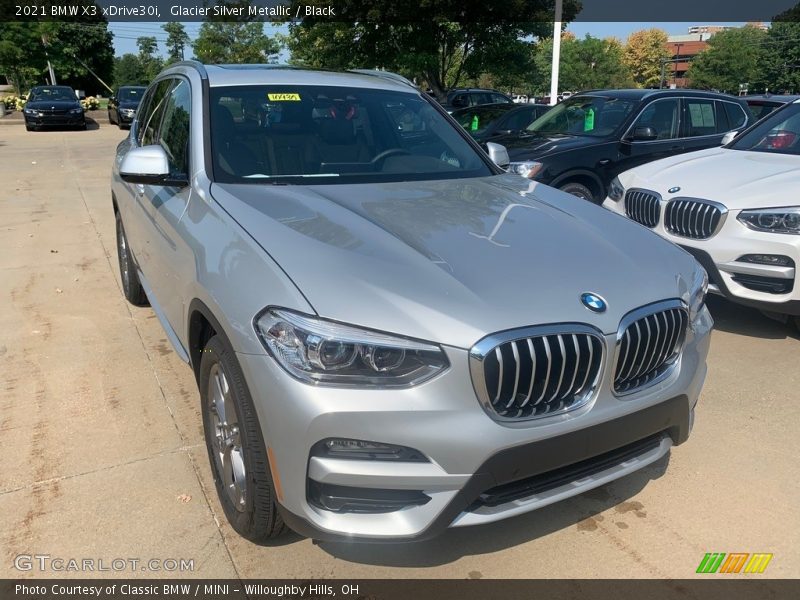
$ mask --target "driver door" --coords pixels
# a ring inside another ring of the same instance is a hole
[[[667,157],[684,151],[684,139],[680,137],[681,117],[681,100],[677,98],[662,98],[647,104],[624,135],[620,143],[619,159],[609,175],[613,177],[622,172],[648,162]],[[656,135],[651,138],[637,137],[634,132],[641,131],[648,127]]]

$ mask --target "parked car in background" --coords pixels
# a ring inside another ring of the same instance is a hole
[[[469,88],[457,88],[448,92],[444,108],[450,113],[457,109],[487,104],[514,104],[512,97],[493,89]]]
[[[48,127],[64,127],[86,129],[85,113],[75,92],[70,86],[37,86],[32,88],[28,95],[27,101],[23,110],[26,129],[30,131]]]
[[[448,528],[496,522],[582,493],[656,462],[688,438],[705,375],[712,320],[705,305],[706,273],[689,255],[633,223],[561,192],[505,172],[420,90],[382,74],[357,74],[250,65],[207,66],[187,61],[169,66],[149,87],[128,137],[118,146],[112,168],[111,189],[122,289],[129,302],[151,305],[179,356],[192,366],[198,385],[209,461],[221,505],[235,532],[262,542],[290,528],[316,539],[347,541],[415,540],[435,536]],[[245,117],[242,105],[268,104],[267,114],[281,115],[259,127]]]
[[[785,95],[765,94],[763,95],[750,95],[741,97],[748,105],[755,119],[758,120],[766,116],[776,109],[781,107],[786,104],[800,99],[800,95]]]
[[[111,124],[117,124],[120,128],[129,127],[133,120],[145,90],[147,86],[123,86],[109,99],[108,106],[108,117]]]
[[[737,302],[769,312],[793,316],[800,327],[800,286],[797,282],[797,268],[800,261],[800,99],[773,112],[724,146],[653,162],[623,173],[613,182],[604,206],[649,228],[693,254],[709,273],[711,290]]]
[[[605,199],[610,181],[621,172],[650,161],[686,152],[719,145],[726,132],[745,128],[753,119],[745,102],[729,95],[691,90],[634,90],[599,90],[580,93],[560,103],[521,132],[498,137],[492,141],[507,147],[511,163],[509,170],[527,178],[534,179],[598,204]]]
[[[480,142],[490,141],[497,136],[517,133],[523,130],[539,117],[549,110],[550,106],[535,104],[490,104],[456,110],[451,114],[470,134],[473,138]]]

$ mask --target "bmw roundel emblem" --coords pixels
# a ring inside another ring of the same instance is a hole
[[[581,295],[581,301],[585,307],[594,312],[599,313],[605,312],[607,308],[607,303],[603,298],[596,294],[587,292]]]
[[[681,190],[682,189],[678,186],[676,186],[668,189],[668,193],[672,194],[677,192]]]

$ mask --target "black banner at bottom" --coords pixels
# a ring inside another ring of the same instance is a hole
[[[274,600],[278,599],[327,600],[335,599],[372,600],[527,600],[535,598],[550,600],[586,599],[597,600],[623,600],[628,598],[640,600],[731,600],[787,599],[800,597],[800,580],[763,579],[754,577],[721,577],[712,575],[707,579],[681,580],[437,580],[383,579],[251,580],[81,579],[0,580],[0,597],[4,600],[83,600],[88,599],[187,600],[193,598],[204,600]]]

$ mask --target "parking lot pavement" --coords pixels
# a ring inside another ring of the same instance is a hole
[[[116,558],[195,560],[193,572],[134,571],[141,576],[182,575],[209,577],[550,577],[692,577],[705,552],[769,552],[775,555],[763,577],[800,577],[799,510],[800,340],[788,327],[748,310],[711,298],[710,303],[718,327],[713,336],[708,376],[692,437],[661,463],[575,499],[491,526],[456,529],[426,543],[395,545],[319,544],[294,536],[270,546],[256,546],[238,537],[227,525],[216,497],[203,442],[198,395],[191,371],[175,356],[151,309],[128,306],[119,288],[108,178],[114,147],[125,134],[104,124],[90,131],[27,133],[21,125],[0,127],[0,373],[0,456],[0,577],[83,575],[79,573],[17,571],[14,557],[28,555],[111,561]]]

